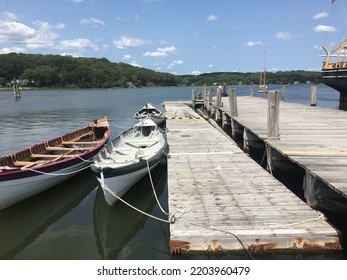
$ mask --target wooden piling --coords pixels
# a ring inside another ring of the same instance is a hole
[[[282,97],[282,100],[285,100],[286,90],[286,86],[284,85],[283,84],[281,93]]]
[[[218,108],[222,106],[222,88],[220,87],[219,86],[217,92],[216,107],[218,107]]]
[[[234,89],[230,89],[229,94],[229,100],[230,110],[230,114],[232,117],[237,116],[238,116],[237,102],[236,93],[236,88],[232,88]]]
[[[315,106],[317,105],[316,86],[317,85],[313,84],[311,86],[311,106]]]
[[[279,133],[279,100],[278,91],[269,91],[268,94],[268,112],[267,133],[267,137],[270,138],[279,138],[280,134]]]

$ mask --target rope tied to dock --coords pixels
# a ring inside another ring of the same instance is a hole
[[[175,221],[174,217],[171,217],[167,220],[163,219],[148,213],[132,205],[123,199],[114,192],[105,184],[104,179],[104,175],[102,169],[101,172],[101,182],[100,184],[103,189],[107,191],[113,196],[126,205],[136,211],[150,218],[163,222],[170,224],[173,224]]]
[[[166,215],[169,216],[169,212],[168,214],[162,207],[157,196],[154,185],[151,174],[150,165],[149,167],[149,162],[150,161],[146,160],[147,168],[152,189],[154,195],[157,203],[162,212]]]
[[[307,219],[305,220],[292,223],[281,225],[273,227],[270,227],[270,229],[276,229],[283,228],[295,225],[297,225],[309,222],[320,220],[327,220],[326,216],[322,212],[316,211],[318,215],[319,216],[315,218]]]

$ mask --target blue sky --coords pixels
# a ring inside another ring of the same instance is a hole
[[[19,52],[24,53],[57,54],[87,57],[104,57],[113,62],[122,62],[162,72],[178,74],[194,74],[225,71],[254,72],[264,68],[264,50],[266,49],[266,71],[309,70],[319,71],[323,61],[321,45],[333,46],[340,40],[346,25],[345,0],[335,0],[334,5],[331,0],[152,0],[0,0],[0,53]]]

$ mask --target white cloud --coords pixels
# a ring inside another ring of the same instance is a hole
[[[83,56],[79,53],[62,53],[59,55],[66,56],[77,57],[81,57]]]
[[[313,19],[320,19],[328,16],[329,14],[327,12],[321,11],[323,12],[318,13],[313,16]]]
[[[312,29],[316,32],[336,32],[336,28],[332,26],[326,25],[318,25]]]
[[[118,21],[127,22],[137,22],[139,20],[140,16],[137,14],[133,14],[135,15],[131,15],[130,20],[129,18],[125,18],[117,16],[115,19]]]
[[[90,40],[89,39],[85,39],[81,38],[83,39],[64,40],[59,42],[59,44],[57,47],[57,49],[64,50],[78,50],[82,51],[86,49],[91,49],[96,51],[100,48]]]
[[[135,38],[126,36],[121,36],[121,38],[113,41],[114,45],[119,49],[136,48],[144,45],[151,44],[151,41],[148,39]]]
[[[14,42],[15,43],[23,43],[28,39],[32,38],[38,33],[35,29],[18,22],[8,21],[0,21],[0,43]]]
[[[94,27],[101,27],[105,26],[105,22],[96,18],[92,17],[88,18],[90,19],[83,19],[80,21],[81,25],[90,25]]]
[[[79,3],[83,2],[85,0],[69,0],[70,2]]]
[[[131,59],[131,55],[123,55],[123,60],[127,60]]]
[[[15,47],[6,47],[1,49],[0,48],[0,53],[2,54],[6,54],[14,52],[15,53],[23,53],[27,50],[25,48]]]
[[[194,72],[193,70],[191,74],[194,75],[199,75],[202,73],[200,71],[196,70],[194,70]]]
[[[136,67],[142,67],[142,65],[141,65],[134,60],[130,63],[129,64]]]
[[[218,15],[215,15],[213,14],[208,16],[207,21],[214,21],[218,20]]]
[[[185,63],[181,60],[175,60],[173,61],[169,64],[167,68],[170,69],[175,66],[181,64]]]
[[[2,15],[3,13],[3,18],[7,21],[17,21],[19,18],[19,16],[14,13],[10,12],[3,12]]]
[[[247,42],[246,42],[244,46],[249,47],[258,46],[256,45],[260,45],[263,43],[260,41],[249,41]]]
[[[210,64],[209,63],[208,68],[212,68],[213,66],[213,64]]]
[[[42,47],[46,48],[53,47],[58,35],[54,30],[59,29],[65,28],[64,24],[60,23],[52,25],[47,22],[35,21],[34,24],[37,28],[30,27],[26,25],[19,22],[13,21],[4,21],[0,20],[0,43],[11,43],[24,45],[27,49],[28,48],[34,49]]]
[[[177,51],[177,49],[173,46],[169,46],[171,47],[157,48],[157,50],[152,52],[146,51],[148,52],[143,53],[143,56],[150,57],[160,57],[167,56],[171,53],[173,53]]]
[[[35,36],[32,37],[27,39],[25,43],[28,48],[37,49],[37,48],[41,48],[54,47],[55,43],[55,40],[59,37],[57,36],[59,35],[52,30],[59,29],[63,29],[65,28],[64,24],[60,23],[53,25],[52,25],[47,22],[37,21],[33,23],[39,28],[36,31]]]
[[[275,34],[275,37],[278,39],[282,40],[286,40],[286,41],[295,39],[295,35],[294,35],[289,32],[279,32]]]

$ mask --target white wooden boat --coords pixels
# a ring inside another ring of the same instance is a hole
[[[102,148],[108,142],[110,135],[110,128],[108,116],[95,121],[80,129],[41,143],[12,154],[4,156],[0,158],[0,210],[26,199],[52,187],[70,178],[90,165],[93,158]]]
[[[134,118],[138,120],[140,120],[149,117],[158,125],[160,126],[160,125],[164,124],[164,123],[166,119],[165,114],[159,110],[150,103],[147,103],[147,104],[134,114]]]
[[[151,118],[147,117],[139,122],[130,129],[122,133],[102,149],[95,158],[91,167],[103,189],[106,202],[111,206],[132,187],[137,182],[165,158],[168,146],[165,132],[155,124]]]

